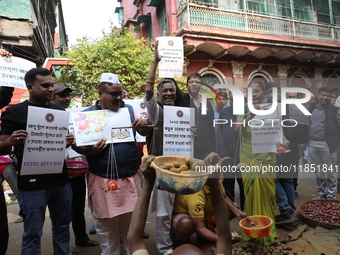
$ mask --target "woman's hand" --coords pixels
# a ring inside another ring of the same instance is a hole
[[[242,218],[247,218],[249,221],[250,219],[246,213],[239,209],[234,205],[234,207],[232,208],[230,208],[230,210],[238,219],[239,220],[244,219]]]

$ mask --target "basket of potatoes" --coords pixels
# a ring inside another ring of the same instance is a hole
[[[211,172],[205,170],[204,166],[204,161],[185,157],[175,156],[160,156],[155,158],[151,165],[155,170],[156,174],[156,178],[160,187],[162,189],[172,193],[179,194],[193,194],[201,190],[204,186]],[[197,171],[198,168],[201,171]]]

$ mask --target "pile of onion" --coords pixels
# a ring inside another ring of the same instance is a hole
[[[310,219],[326,223],[335,224],[340,224],[340,202],[336,201],[328,200],[317,200],[312,202],[304,204],[301,207],[300,213],[304,216]]]

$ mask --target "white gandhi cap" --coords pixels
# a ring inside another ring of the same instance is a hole
[[[120,82],[118,78],[118,75],[111,73],[103,73],[101,74],[100,83],[102,82],[106,82],[110,83],[119,84]]]

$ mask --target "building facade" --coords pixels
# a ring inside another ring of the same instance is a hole
[[[36,63],[37,67],[41,67],[46,58],[52,58],[59,55],[66,49],[68,41],[64,22],[61,1],[62,0],[0,0],[0,47],[7,50],[17,57],[20,57]],[[10,105],[16,104],[25,100],[28,98],[27,90],[19,89],[16,88]],[[57,69],[53,69],[55,74]]]
[[[314,94],[318,88],[325,85],[331,86],[338,96],[340,85],[340,0],[326,0],[322,1],[308,0],[205,0],[198,1],[191,0],[118,0],[120,6],[115,10],[119,14],[120,24],[124,27],[135,27],[136,36],[148,38],[154,41],[157,36],[183,36],[185,56],[185,75],[195,72],[201,73],[208,84],[234,84],[243,89],[253,80],[260,80],[265,83],[271,81],[275,82],[282,87],[302,87],[311,90]]]

